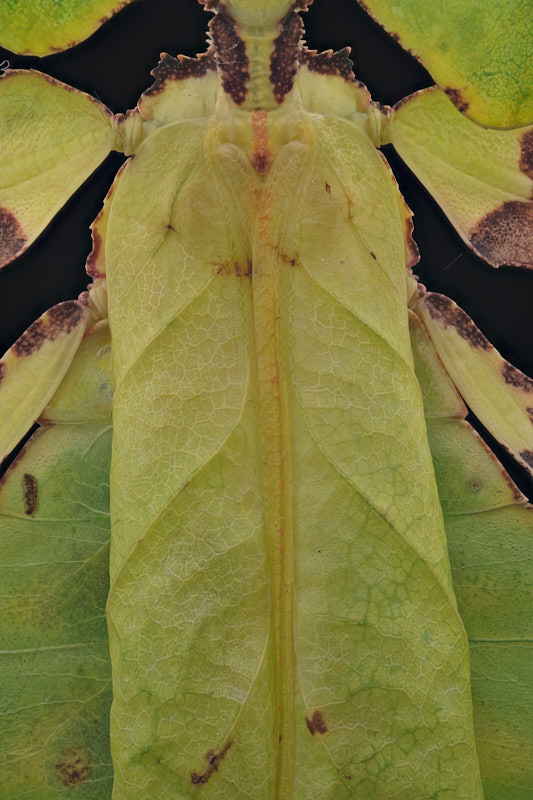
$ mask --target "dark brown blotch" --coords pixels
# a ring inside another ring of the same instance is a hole
[[[492,345],[463,310],[447,297],[443,295],[434,293],[427,293],[424,297],[424,301],[432,318],[438,320],[446,327],[450,326],[455,328],[460,336],[465,340],[474,348],[478,348],[487,351],[491,349]]]
[[[0,267],[13,260],[24,248],[27,242],[20,224],[12,212],[3,207],[0,207]]]
[[[65,301],[54,306],[39,319],[30,326],[14,344],[12,348],[13,353],[19,358],[28,356],[39,350],[45,340],[55,340],[62,334],[68,334],[79,324],[84,313],[82,304],[77,301]]]
[[[33,515],[37,509],[38,505],[38,482],[34,475],[28,473],[24,473],[22,481],[23,502],[24,504],[25,514],[29,516]]]
[[[464,96],[461,90],[453,87],[446,87],[444,90],[445,92],[452,102],[460,112],[465,113],[468,109],[469,103]]]
[[[216,70],[216,65],[212,55],[209,51],[192,58],[180,55],[176,58],[166,53],[161,53],[161,59],[156,68],[150,72],[154,79],[154,83],[145,91],[143,96],[149,96],[158,94],[164,90],[167,81],[184,80],[188,78],[201,78],[211,71]]]
[[[506,384],[527,393],[533,393],[533,380],[523,373],[513,365],[506,361],[501,369],[502,375]],[[533,409],[527,408],[528,412],[533,412]]]
[[[533,267],[533,203],[529,201],[514,201],[507,201],[481,218],[468,235],[472,245],[479,254],[493,266],[499,266],[504,264],[514,266]]]
[[[533,181],[533,128],[524,133],[521,139],[521,156],[519,164],[519,169]]]
[[[319,53],[303,46],[301,54],[301,63],[305,65],[311,71],[324,75],[332,75],[340,77],[350,83],[354,83],[353,63],[349,57],[351,50],[347,47],[335,52],[330,50]]]
[[[90,756],[87,750],[82,747],[74,747],[68,747],[55,765],[56,776],[63,786],[70,788],[81,784],[89,778],[92,770]]]
[[[190,777],[191,783],[195,785],[206,784],[214,773],[218,771],[221,762],[227,754],[234,741],[228,740],[222,747],[218,753],[213,750],[208,750],[205,755],[205,758],[208,762],[202,773],[194,771],[191,772]]]
[[[313,712],[312,717],[306,717],[305,719],[307,727],[312,736],[316,734],[323,735],[328,731],[328,727],[323,714],[319,709]]]
[[[519,452],[519,454],[524,461],[528,466],[533,467],[533,451],[531,450],[524,450]]]
[[[273,86],[273,93],[277,103],[282,103],[285,97],[292,89],[298,66],[298,55],[301,47],[304,28],[300,16],[291,9],[279,24],[279,35],[273,40],[274,47],[270,61],[270,81]]]
[[[247,83],[250,77],[249,70],[249,61],[247,56],[245,43],[239,36],[237,24],[229,17],[223,5],[218,12],[209,24],[209,31],[214,50],[215,59],[221,71],[223,89],[238,106],[245,102],[247,91]]]

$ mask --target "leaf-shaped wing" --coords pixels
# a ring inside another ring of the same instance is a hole
[[[12,70],[0,78],[0,138],[2,145],[0,152],[0,266],[10,262],[27,248],[43,230],[60,208],[115,146],[115,130],[111,113],[98,101],[39,72]]]
[[[13,52],[43,56],[72,47],[90,36],[110,17],[132,0],[63,0],[59,3],[55,0],[0,0],[0,44]]]
[[[472,688],[476,742],[486,800],[528,800],[533,783],[533,715],[531,666],[533,651],[533,598],[532,583],[533,541],[533,511],[492,454],[464,418],[466,410],[444,369],[419,318],[412,314],[411,326],[415,367],[423,392],[428,432],[444,516],[454,583],[460,611],[469,639],[472,669]]]
[[[110,670],[105,615],[108,581],[110,418],[109,330],[105,322],[94,326],[84,339],[70,369],[49,406],[45,423],[29,441],[0,484],[0,543],[2,584],[0,604],[0,659],[3,683],[0,736],[0,781],[4,800],[33,797],[45,800],[72,796],[72,792],[85,800],[106,800],[111,797],[112,773],[109,745]],[[4,397],[0,386],[0,405]]]
[[[394,108],[388,135],[398,153],[437,201],[467,244],[494,267],[502,264],[533,267],[533,127],[510,131],[487,130],[473,124],[455,109],[443,92],[435,87],[418,92],[403,100]]]
[[[408,50],[424,64],[440,87],[446,91],[459,110],[481,125],[499,128],[510,128],[533,123],[533,27],[531,23],[531,4],[526,0],[460,0],[428,6],[423,0],[357,0],[360,4]]]

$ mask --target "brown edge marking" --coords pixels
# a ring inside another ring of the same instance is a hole
[[[0,385],[5,377],[7,369],[6,366],[5,362],[1,361],[0,362]]]
[[[533,380],[523,373],[506,360],[501,369],[503,378],[506,384],[523,392],[528,393],[533,393]],[[526,408],[529,414],[533,422],[533,408]]]
[[[501,205],[484,215],[467,234],[472,246],[482,258],[495,267],[502,265],[529,267],[533,267],[533,202],[527,200],[521,201],[506,201]]]
[[[531,450],[522,450],[524,451],[520,451],[519,455],[523,460],[529,467],[533,468],[533,451]]]
[[[92,771],[90,754],[85,748],[78,746],[73,746],[66,749],[55,765],[56,776],[63,786],[70,788],[84,783],[90,776]]]
[[[273,93],[277,103],[281,104],[293,87],[298,67],[298,56],[302,46],[304,27],[300,15],[294,12],[294,6],[280,22],[278,28],[280,32],[273,42],[274,47],[270,59],[270,72],[269,79],[273,86]]]
[[[301,54],[300,58],[301,64],[306,66],[311,71],[323,75],[331,75],[339,77],[351,84],[355,82],[355,76],[353,70],[353,62],[349,57],[351,52],[351,48],[347,47],[335,52],[331,50],[320,52],[311,50],[304,46],[301,50]]]
[[[101,217],[103,213],[103,208],[96,218],[91,228],[92,248],[86,260],[86,273],[91,277],[96,279],[105,277],[105,273],[102,273],[98,268],[97,264],[101,260],[102,246],[102,238],[95,226],[95,225]]]
[[[530,419],[533,425],[533,407],[527,407],[526,410]],[[0,379],[1,381],[1,377],[0,375]]]
[[[519,165],[520,170],[529,178],[533,181],[533,127],[525,132],[521,138],[521,155]]]
[[[206,784],[214,773],[218,771],[220,764],[227,754],[233,743],[233,740],[228,740],[222,747],[218,753],[213,750],[208,750],[204,756],[208,763],[201,774],[193,770],[190,774],[190,779],[192,784],[195,785]]]
[[[320,710],[315,710],[310,718],[308,717],[305,718],[306,724],[309,731],[313,736],[316,734],[323,735],[328,731],[328,727],[323,714]]]
[[[243,105],[247,95],[247,84],[250,78],[249,69],[249,61],[247,56],[245,43],[239,36],[237,23],[230,17],[224,5],[220,2],[217,6],[217,12],[208,25],[209,37],[213,47],[213,55],[222,75],[222,85],[224,90],[237,105]]]
[[[38,506],[38,482],[34,475],[28,473],[24,473],[22,481],[23,497],[24,506],[26,515],[30,516],[34,514]]]
[[[154,83],[143,93],[142,97],[149,97],[161,93],[165,88],[166,82],[184,80],[190,78],[203,78],[208,72],[216,70],[216,66],[215,61],[211,52],[200,53],[196,58],[192,58],[181,55],[174,57],[166,53],[161,53],[161,59],[157,66],[150,73],[154,78]]]
[[[24,250],[28,243],[28,241],[19,222],[13,213],[5,207],[0,207],[0,267],[6,265],[15,258]]]
[[[45,340],[53,341],[63,334],[68,334],[77,327],[83,317],[85,312],[82,304],[76,300],[70,300],[58,304],[47,311],[26,330],[12,346],[12,351],[17,358],[27,357],[41,348]]]
[[[436,320],[444,326],[444,328],[452,327],[456,330],[460,337],[466,341],[475,349],[481,349],[487,351],[493,349],[492,345],[467,314],[458,306],[454,302],[444,295],[428,292],[423,296],[423,301],[427,308],[432,319]]]
[[[464,114],[468,110],[469,106],[469,102],[464,96],[462,90],[452,87],[445,87],[443,90],[457,109]]]

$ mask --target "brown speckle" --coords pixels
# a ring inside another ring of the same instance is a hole
[[[206,784],[212,776],[214,772],[218,772],[219,766],[221,762],[225,757],[234,742],[230,740],[224,744],[218,754],[212,748],[206,752],[205,757],[208,763],[201,774],[193,770],[190,774],[191,783],[195,785],[202,784]]]
[[[370,251],[370,253],[371,257],[375,260],[377,260],[377,258],[375,254],[373,253],[375,252]]]
[[[533,128],[524,133],[521,139],[521,156],[519,164],[520,170],[528,176],[533,181]]]
[[[524,450],[519,452],[519,454],[522,459],[531,467],[533,467],[533,451],[531,450]]]
[[[450,87],[446,87],[444,90],[452,102],[460,112],[465,113],[468,109],[469,103],[463,95],[461,90],[456,88]]]
[[[285,97],[292,89],[297,69],[297,62],[304,28],[300,16],[291,9],[279,24],[279,35],[273,40],[274,47],[270,61],[270,81],[273,85],[274,97],[278,103],[282,103]]]
[[[424,302],[432,318],[438,320],[446,328],[449,326],[456,328],[458,334],[474,348],[478,348],[486,351],[491,349],[492,345],[463,310],[447,297],[443,295],[429,292],[424,295]]]
[[[252,273],[252,264],[251,260],[248,260],[245,266],[236,261],[230,261],[220,264],[215,265],[216,267],[216,274],[224,276],[251,277]]]
[[[68,788],[76,786],[86,781],[90,776],[92,771],[89,752],[81,747],[69,747],[62,755],[55,765],[56,776],[63,785]]]
[[[487,261],[494,266],[499,266],[503,264],[514,266],[533,267],[533,201],[507,201],[481,218],[468,235],[474,249]]]
[[[506,384],[527,393],[533,393],[533,380],[511,364],[506,361],[502,367],[502,375]],[[533,412],[533,409],[528,409],[528,413]]]
[[[331,188],[330,184],[326,182],[325,185],[325,189],[328,194],[331,194]]]
[[[0,207],[0,267],[13,260],[25,247],[27,241],[20,224],[12,212],[3,207]]]
[[[154,78],[154,83],[144,92],[143,96],[149,96],[159,94],[165,87],[166,81],[171,81],[184,80],[188,78],[200,78],[206,75],[208,72],[216,69],[216,65],[212,55],[209,51],[192,58],[180,55],[176,58],[171,56],[167,53],[162,53],[160,61],[151,74]]]
[[[25,511],[25,514],[30,516],[34,514],[38,506],[38,482],[34,475],[28,473],[24,473],[22,481],[23,499]]]
[[[227,14],[222,6],[221,9],[209,23],[209,32],[214,47],[215,57],[222,74],[222,83],[224,90],[238,106],[245,102],[247,92],[247,83],[250,77],[248,69],[249,65],[245,43],[239,36],[237,25]]]
[[[315,710],[312,715],[311,718],[307,717],[305,719],[307,727],[312,736],[316,734],[323,735],[328,731],[328,727],[324,718],[323,713],[319,710]]]
[[[0,361],[0,385],[6,374],[6,366],[4,362]]]
[[[342,78],[350,83],[354,83],[353,63],[349,57],[351,51],[349,47],[344,48],[336,52],[330,50],[319,53],[303,46],[301,54],[301,63],[307,67],[311,71],[324,75],[334,75]]]
[[[65,301],[54,306],[28,328],[14,344],[12,348],[13,353],[19,358],[28,356],[40,349],[45,340],[55,340],[63,333],[68,334],[79,324],[84,312],[82,304],[77,301]]]

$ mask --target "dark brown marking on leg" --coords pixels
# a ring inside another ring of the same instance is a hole
[[[0,207],[0,267],[13,260],[24,248],[27,241],[20,224],[12,212],[3,207]]]
[[[29,327],[13,345],[12,350],[15,355],[20,358],[28,356],[40,349],[45,340],[56,340],[60,335],[70,333],[80,322],[84,313],[82,303],[73,300],[60,303],[53,307]]]
[[[247,83],[250,77],[249,70],[249,61],[247,56],[245,43],[239,36],[237,25],[228,15],[224,7],[220,5],[220,9],[213,19],[209,22],[209,31],[214,49],[214,56],[222,74],[222,84],[224,90],[238,106],[243,104],[247,95]]]
[[[502,375],[506,384],[527,393],[533,393],[533,380],[523,373],[513,365],[506,361],[502,367]],[[533,409],[527,408],[529,414],[533,413]]]
[[[463,95],[462,90],[452,87],[446,87],[444,90],[445,92],[452,102],[460,112],[465,113],[468,109],[469,103]]]
[[[222,747],[218,754],[212,748],[206,752],[205,757],[208,763],[201,774],[193,770],[190,774],[191,783],[195,785],[206,784],[214,773],[218,771],[221,762],[227,754],[234,741],[228,740]]]
[[[70,788],[81,784],[89,778],[92,770],[89,752],[82,747],[69,747],[62,755],[55,765],[56,776],[63,786]]]
[[[340,77],[350,83],[354,83],[353,63],[349,57],[351,50],[347,47],[335,52],[330,50],[319,53],[303,46],[301,53],[301,63],[307,67],[311,71],[324,75],[332,75]]]
[[[494,266],[499,266],[504,264],[514,266],[533,267],[533,201],[516,201],[507,201],[481,218],[470,232],[468,236],[474,249],[486,260]]]
[[[434,293],[426,293],[424,297],[424,302],[432,318],[437,320],[443,324],[446,329],[449,325],[456,329],[458,334],[474,348],[478,348],[487,351],[492,349],[492,345],[463,310],[454,303],[446,296]]]
[[[29,473],[25,473],[22,480],[23,498],[25,514],[29,516],[33,515],[37,509],[38,505],[38,482],[34,475]]]
[[[156,95],[163,91],[167,82],[172,81],[184,80],[190,78],[202,78],[210,71],[216,70],[216,65],[212,53],[209,51],[199,55],[195,58],[186,57],[181,55],[174,57],[166,53],[162,53],[160,61],[151,74],[154,78],[154,83],[144,92],[143,96],[151,96]]]

